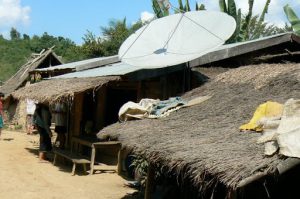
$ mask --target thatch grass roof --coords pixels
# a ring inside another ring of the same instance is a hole
[[[12,97],[19,99],[24,99],[28,98],[37,100],[42,103],[51,103],[56,101],[67,100],[72,100],[75,94],[88,90],[92,89],[96,89],[106,84],[111,81],[115,81],[119,79],[118,75],[113,77],[107,77],[85,78],[80,78],[60,79],[44,80],[40,82],[26,86],[12,93]]]
[[[239,126],[249,121],[258,105],[268,100],[284,103],[288,98],[300,98],[300,64],[268,64],[263,65],[253,65],[230,70],[219,75],[208,83],[182,96],[187,99],[205,95],[212,95],[212,98],[201,104],[188,108],[181,109],[165,118],[159,119],[148,119],[115,124],[105,128],[99,133],[117,134],[124,146],[133,149],[134,153],[144,156],[152,163],[164,168],[169,172],[190,180],[199,188],[204,190],[208,182],[222,183],[229,189],[235,189],[242,180],[260,172],[266,172],[273,173],[276,166],[284,160],[277,155],[270,157],[264,156],[264,146],[255,142],[261,134],[250,132],[239,132]]]
[[[49,65],[49,60],[47,61],[48,57],[52,62],[57,64],[61,64],[62,62],[59,57],[55,54],[51,47],[50,49],[43,51],[39,54],[33,54],[27,62],[22,66],[20,68],[16,73],[1,86],[0,87],[0,91],[7,95],[7,94],[11,94],[11,93],[19,88],[24,85],[28,78],[29,74],[29,72],[39,67],[48,67]],[[47,62],[48,63],[44,63],[46,60]]]

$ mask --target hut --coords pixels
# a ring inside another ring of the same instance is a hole
[[[169,198],[292,198],[297,191],[295,185],[299,176],[300,161],[295,158],[288,158],[277,155],[270,157],[264,156],[264,146],[256,143],[259,133],[239,132],[239,126],[247,122],[258,105],[268,100],[284,103],[288,98],[299,98],[299,77],[300,71],[299,58],[299,37],[291,33],[286,33],[278,35],[272,36],[251,41],[225,45],[189,63],[193,71],[198,71],[207,83],[183,95],[184,99],[188,100],[203,96],[212,96],[209,100],[189,108],[182,108],[168,117],[154,120],[150,119],[113,124],[100,131],[99,136],[106,134],[119,139],[122,143],[124,151],[130,151],[136,156],[141,157],[149,163],[146,193],[146,199],[156,194],[150,192],[152,185],[156,184],[157,191],[162,184],[160,178],[153,182],[153,174],[158,171],[168,180],[168,184],[176,187],[167,193]],[[124,171],[126,166],[123,161],[122,166]],[[165,185],[164,191],[168,190]]]
[[[25,85],[31,77],[29,75],[32,70],[38,69],[45,68],[62,64],[62,61],[53,51],[51,47],[50,49],[41,51],[39,54],[32,54],[28,62],[22,66],[20,68],[17,72],[0,87],[0,92],[2,92],[6,95],[8,95],[19,88],[25,86]]]
[[[230,70],[217,76],[208,83],[185,94],[183,98],[187,100],[206,95],[212,96],[209,100],[189,108],[183,108],[165,118],[157,119],[147,119],[114,124],[103,129],[100,133],[106,133],[118,138],[126,149],[132,150],[134,154],[145,158],[149,163],[152,169],[159,171],[170,179],[173,184],[177,186],[174,198],[292,198],[298,190],[295,186],[299,177],[300,161],[296,159],[283,157],[279,155],[268,157],[264,155],[264,146],[256,142],[261,134],[250,132],[239,132],[239,126],[248,122],[257,106],[267,100],[271,100],[283,103],[290,98],[299,98],[300,75],[300,64],[263,64],[261,65],[251,65]]]
[[[0,87],[0,92],[3,92],[5,94],[4,109],[7,110],[7,116],[9,120],[21,127],[25,129],[26,119],[25,121],[26,115],[26,105],[25,100],[18,102],[13,99],[9,97],[12,92],[16,91],[16,90],[36,81],[40,81],[42,77],[35,73],[31,73],[32,70],[46,68],[59,65],[63,63],[59,57],[55,53],[52,48],[47,50],[43,50],[37,54],[32,54],[27,63],[20,67],[18,71]]]
[[[192,74],[189,69],[184,65],[173,66],[156,69],[143,69],[122,63],[112,63],[112,64],[75,72],[53,77],[20,89],[12,93],[12,97],[17,100],[21,100],[27,98],[38,100],[40,103],[51,104],[58,102],[65,102],[69,105],[68,120],[68,142],[67,147],[71,148],[75,140],[96,139],[96,133],[104,127],[118,121],[118,112],[120,107],[125,103],[129,101],[137,102],[143,98],[166,99],[171,96],[179,95],[196,86],[192,81]],[[86,154],[90,153],[88,148]],[[115,155],[115,153],[107,155]]]

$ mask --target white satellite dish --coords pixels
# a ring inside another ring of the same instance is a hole
[[[121,46],[119,50],[119,58],[124,62],[131,65],[143,68],[156,68],[180,64],[190,61],[197,58],[222,45],[234,33],[236,26],[234,18],[222,12],[204,11],[193,11],[191,12],[181,13],[157,19],[142,27],[129,37]]]

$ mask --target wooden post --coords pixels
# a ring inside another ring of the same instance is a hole
[[[57,155],[58,154],[54,154],[53,165],[56,165]]]
[[[155,170],[152,164],[149,164],[147,176],[146,186],[145,195],[145,199],[151,199],[151,195],[153,191],[155,180]]]
[[[95,157],[96,151],[94,145],[92,145],[91,161],[90,166],[90,175],[93,175],[94,169]]]
[[[72,175],[73,177],[75,175],[76,165],[76,164],[77,163],[73,162]]]
[[[118,156],[117,171],[118,175],[121,175],[122,171],[122,148],[120,148],[118,152]]]

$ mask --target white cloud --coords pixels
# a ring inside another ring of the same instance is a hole
[[[0,29],[7,29],[13,27],[15,27],[21,25],[28,25],[30,22],[30,16],[31,8],[28,6],[22,6],[20,0],[0,0]]]
[[[154,14],[146,11],[145,11],[141,13],[141,20],[143,23],[153,19],[155,16]]]

